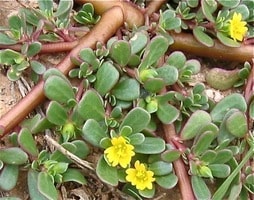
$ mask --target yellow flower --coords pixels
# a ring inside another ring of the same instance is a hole
[[[243,38],[247,32],[248,28],[246,26],[247,23],[244,21],[240,21],[242,20],[242,16],[241,13],[234,13],[232,18],[233,19],[229,20],[229,31],[230,37],[236,41],[236,40],[241,41],[243,40]]]
[[[121,167],[125,168],[130,164],[132,156],[134,156],[135,155],[134,148],[130,143],[129,145],[127,141],[124,137],[120,136],[121,137],[115,137],[111,139],[111,142],[112,146],[111,146],[104,151],[105,154],[107,159],[112,166],[114,167],[120,164]]]
[[[153,185],[152,184],[153,181],[154,183],[155,179],[153,176],[155,174],[151,171],[146,169],[145,165],[141,163],[139,162],[141,161],[136,161],[134,165],[136,167],[134,168],[130,168],[126,170],[127,176],[126,175],[126,180],[129,182],[139,190],[143,190],[147,188],[148,189],[152,189]]]

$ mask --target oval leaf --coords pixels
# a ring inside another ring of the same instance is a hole
[[[79,104],[79,112],[82,117],[86,120],[89,119],[93,119],[97,121],[100,121],[104,119],[105,112],[103,104],[103,101],[101,97],[96,91],[92,90],[87,90],[89,91],[86,91],[81,100]]]
[[[211,194],[207,186],[202,178],[197,176],[191,176],[191,182],[194,194],[197,200],[198,199],[207,200],[211,199]]]
[[[156,183],[162,187],[166,189],[170,189],[174,187],[174,185],[175,187],[178,181],[178,177],[175,174],[171,173],[165,176],[162,176],[156,177]]]
[[[64,103],[67,104],[69,100],[74,99],[75,99],[75,97],[71,84],[64,79],[59,76],[54,75],[47,78],[44,85],[44,90],[45,94],[49,99],[54,100],[60,103]]]
[[[125,126],[130,126],[132,129],[132,133],[137,133],[141,131],[146,128],[150,121],[150,114],[145,110],[141,108],[137,107],[135,108],[134,108],[126,115],[121,124],[119,128],[121,129]]]
[[[104,182],[108,184],[113,186],[117,186],[118,182],[118,178],[117,169],[118,168],[109,166],[103,157],[104,156],[101,156],[97,164],[96,171],[97,174],[100,179]]]
[[[14,188],[17,182],[19,171],[19,167],[16,165],[5,165],[2,171],[1,170],[0,179],[0,189],[5,190],[3,191],[8,191]]]
[[[24,150],[28,153],[35,157],[38,155],[38,150],[36,146],[36,143],[31,133],[27,128],[23,128],[18,135],[18,139],[19,143]]]
[[[88,119],[85,123],[82,129],[82,133],[81,135],[84,139],[90,143],[95,146],[100,147],[100,141],[105,137],[107,137],[107,135],[105,131],[104,131],[99,123],[93,119]]]
[[[119,73],[117,69],[109,62],[104,62],[97,72],[96,77],[95,88],[101,96],[103,96],[111,90],[117,82],[119,78]]]
[[[193,30],[193,34],[194,36],[199,42],[208,47],[210,47],[214,46],[214,42],[212,38],[207,34],[204,32],[204,28],[199,26],[195,27]]]
[[[28,159],[28,157],[26,153],[24,151],[17,147],[9,147],[11,148],[1,149],[0,150],[0,160],[7,164],[20,165],[26,163]]]
[[[59,126],[63,125],[67,122],[68,116],[67,111],[62,105],[55,101],[51,101],[47,109],[46,114],[48,120],[52,123]]]
[[[41,193],[50,200],[54,200],[58,199],[58,194],[53,181],[52,177],[45,172],[40,172],[38,176],[38,188],[40,193]]]
[[[226,127],[229,132],[233,135],[239,138],[244,137],[248,132],[248,126],[247,119],[244,113],[243,113],[239,111],[235,111],[226,121]]]
[[[218,103],[217,103],[213,109],[210,114],[214,122],[221,122],[223,119],[225,115],[230,109],[235,108],[243,112],[245,112],[247,109],[247,105],[244,98],[241,94],[236,93],[232,93],[234,94],[229,95],[224,98]]]
[[[128,78],[122,78],[115,86],[112,91],[112,95],[114,95],[117,99],[125,101],[130,101],[134,100],[138,98],[140,94],[140,86],[138,82],[134,79]]]
[[[110,55],[115,62],[119,64],[119,65],[123,67],[126,66],[128,62],[131,55],[131,49],[130,45],[127,41],[121,40],[117,40],[119,41],[115,41],[111,46],[110,51]]]
[[[181,136],[183,140],[188,140],[193,138],[200,133],[203,127],[211,123],[211,119],[210,115],[206,112],[201,110],[198,110],[191,115],[181,132]]]
[[[63,172],[63,182],[66,182],[73,181],[83,185],[87,183],[87,181],[81,172],[77,169],[69,168],[69,170],[68,168],[64,174]]]
[[[143,143],[139,145],[135,145],[135,151],[136,153],[151,154],[155,154],[160,153],[165,150],[165,142],[164,140],[160,138],[146,137]]]
[[[173,106],[171,104],[165,103],[159,103],[157,112],[156,113],[161,122],[165,124],[169,124],[174,122],[179,116],[180,113],[178,109],[177,109]]]

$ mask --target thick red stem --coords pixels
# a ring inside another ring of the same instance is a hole
[[[182,200],[195,200],[195,199],[188,174],[183,161],[181,158],[180,158],[173,162],[174,169],[176,174],[178,178],[178,183],[180,190],[182,198]],[[164,124],[163,126],[166,142],[174,146],[175,148],[174,142],[177,142],[178,139],[177,138],[174,125],[172,124]]]

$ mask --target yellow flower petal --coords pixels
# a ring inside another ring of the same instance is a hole
[[[121,137],[115,137],[111,139],[111,142],[112,146],[108,147],[104,152],[109,163],[114,167],[118,165],[119,165],[124,168],[125,168],[130,164],[131,160],[131,158],[135,155],[134,148],[130,143],[129,145],[127,141],[124,137],[120,136]]]
[[[247,26],[246,28],[247,23],[244,21],[240,21],[242,20],[242,16],[241,13],[234,13],[232,18],[233,19],[229,20],[229,34],[231,38],[235,40],[242,41],[248,30]]]
[[[147,170],[145,165],[139,161],[136,161],[134,165],[135,168],[130,168],[126,170],[126,175],[127,173],[126,180],[129,182],[139,190],[143,190],[147,188],[148,189],[152,189],[153,185],[152,184],[153,181],[154,183],[155,179],[153,176],[155,174],[151,171]]]

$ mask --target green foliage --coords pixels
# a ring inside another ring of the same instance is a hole
[[[12,80],[17,80],[27,71],[37,79],[43,74],[44,93],[48,100],[44,115],[37,115],[21,123],[20,131],[9,136],[12,147],[0,149],[0,189],[8,191],[16,186],[19,168],[28,169],[28,188],[31,199],[58,199],[58,187],[65,182],[75,182],[82,185],[87,183],[84,170],[79,170],[80,163],[58,149],[44,148],[35,138],[52,135],[63,150],[85,161],[91,152],[87,143],[99,154],[98,160],[94,160],[92,164],[100,180],[115,187],[121,182],[123,191],[138,199],[154,197],[158,185],[166,189],[171,189],[177,185],[178,178],[172,163],[180,159],[184,160],[189,173],[194,194],[197,199],[217,199],[243,197],[249,192],[254,192],[253,173],[248,161],[253,155],[253,134],[250,129],[250,121],[254,119],[253,94],[247,103],[243,95],[236,93],[230,94],[217,103],[213,102],[206,94],[206,86],[202,83],[192,83],[192,76],[201,72],[201,63],[180,51],[172,51],[169,46],[174,42],[170,35],[172,31],[177,33],[186,31],[193,34],[197,41],[208,47],[213,47],[215,38],[223,44],[234,48],[241,46],[241,41],[235,41],[229,33],[229,27],[234,13],[241,13],[243,21],[248,22],[248,32],[244,35],[244,39],[250,38],[253,18],[250,8],[251,2],[243,1],[207,0],[175,1],[162,8],[157,24],[153,23],[147,26],[133,28],[133,30],[123,29],[121,39],[113,37],[104,44],[97,41],[94,49],[83,48],[76,57],[70,59],[76,67],[69,72],[69,78],[77,78],[81,83],[78,87],[58,70],[53,68],[48,70],[37,58],[45,42],[72,41],[76,39],[76,30],[83,30],[82,27],[75,27],[73,20],[90,28],[98,22],[100,17],[95,14],[92,3],[85,3],[80,10],[72,15],[73,1],[61,0],[56,7],[52,0],[38,2],[39,9],[22,8],[18,15],[11,16],[8,20],[8,27],[1,27],[0,40],[1,45],[22,44],[20,52],[8,49],[0,50],[0,63],[8,67],[7,77]],[[241,68],[232,71],[213,68],[206,75],[206,82],[216,89],[223,90],[244,85],[251,72],[251,64],[245,62]],[[140,161],[153,175],[152,189],[139,190],[126,179],[127,174],[126,170],[135,166],[135,161]],[[213,195],[208,184],[217,181],[218,189]],[[120,160],[132,155],[126,167],[122,167]],[[174,127],[177,134],[172,136],[166,130],[168,125]],[[105,152],[119,153],[111,157],[119,164],[114,164]],[[120,138],[125,141],[117,146],[114,141]],[[129,148],[129,155],[120,155]],[[243,158],[241,163],[238,158]]]

